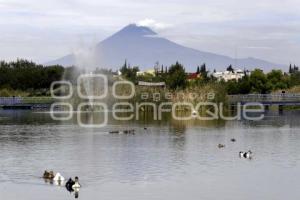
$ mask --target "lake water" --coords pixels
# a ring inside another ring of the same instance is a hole
[[[0,200],[6,200],[20,199],[25,200],[59,200],[74,199],[74,194],[69,192],[62,186],[51,185],[40,178],[45,169],[51,169],[59,172],[67,178],[78,176],[82,185],[79,194],[79,199],[126,200],[180,200],[184,199],[193,200],[203,199],[208,200],[220,199],[225,200],[250,200],[257,199],[266,200],[299,199],[300,195],[300,120],[300,111],[286,111],[281,115],[271,111],[264,120],[257,122],[244,121],[218,122],[202,122],[197,121],[181,122],[164,119],[161,123],[147,119],[119,124],[111,121],[105,128],[92,129],[82,128],[71,122],[63,124],[52,120],[48,113],[28,111],[0,111]],[[108,134],[109,130],[122,130],[125,129],[136,129],[136,135],[118,135]],[[252,160],[238,158],[238,152],[251,149],[254,153]],[[217,147],[219,143],[227,145],[221,149]],[[237,142],[231,143],[230,138],[235,138]]]

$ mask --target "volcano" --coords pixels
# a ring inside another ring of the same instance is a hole
[[[238,68],[245,69],[243,68],[250,69],[259,68],[268,71],[274,68],[284,68],[284,66],[263,60],[254,58],[233,59],[233,58],[226,56],[198,50],[180,45],[165,38],[160,37],[157,33],[147,27],[130,24],[111,36],[97,44],[90,53],[92,55],[88,57],[92,62],[87,62],[88,67],[108,68],[115,70],[120,68],[127,59],[131,66],[139,66],[140,70],[152,68],[158,61],[160,65],[169,66],[177,61],[182,64],[183,64],[187,71],[195,71],[196,67],[204,62],[210,70],[216,69],[219,70],[223,70],[231,64]],[[65,66],[79,65],[81,57],[76,54],[70,54],[68,55],[53,61],[46,63],[46,65],[52,65],[57,64]]]

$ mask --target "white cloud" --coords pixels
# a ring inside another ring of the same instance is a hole
[[[250,49],[259,49],[268,50],[272,50],[273,48],[265,46],[245,46],[247,47],[243,47],[241,48]]]
[[[144,26],[158,30],[166,29],[167,28],[171,27],[171,25],[169,24],[158,22],[153,19],[147,18],[145,19],[144,19],[138,22],[137,23],[138,26]]]

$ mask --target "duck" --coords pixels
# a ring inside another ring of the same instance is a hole
[[[239,157],[244,158],[246,158],[251,159],[252,157],[252,152],[250,149],[248,152],[244,152],[240,151],[239,153]]]
[[[224,148],[226,146],[223,144],[218,144],[218,148]]]
[[[239,157],[243,157],[244,153],[245,152],[240,151],[239,153]]]
[[[252,155],[252,151],[250,149],[248,152],[244,152],[243,157],[246,158],[251,159]]]
[[[72,186],[76,183],[71,179],[73,178],[69,178],[65,185],[66,189],[70,192],[74,191],[73,190]]]
[[[119,131],[109,131],[110,134],[119,134]]]
[[[74,182],[72,178],[69,178],[65,185],[66,189],[71,192],[76,191],[78,192],[80,187],[82,186],[79,184],[79,178],[76,176],[74,180]]]
[[[72,184],[72,189],[76,191],[77,190],[82,186],[79,184],[79,179],[76,175],[75,180],[75,181],[73,185]]]
[[[197,116],[197,111],[195,110],[192,111],[192,116],[195,117]]]
[[[48,179],[49,173],[46,169],[43,174],[43,178],[46,179],[47,177]]]
[[[47,179],[52,180],[54,177],[54,172],[53,171],[49,171],[45,170],[43,176],[44,179]]]
[[[131,130],[124,130],[123,133],[126,134],[130,134],[134,135],[135,134],[135,130],[133,129]]]
[[[231,142],[236,142],[236,140],[237,139],[233,138],[232,137]]]
[[[60,173],[56,173],[56,174],[53,179],[55,181],[64,181],[65,179]]]

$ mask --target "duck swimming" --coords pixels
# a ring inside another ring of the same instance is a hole
[[[223,144],[218,144],[218,148],[224,148],[226,146]]]
[[[78,191],[81,186],[79,183],[79,178],[77,177],[76,176],[74,181],[73,182],[72,178],[69,178],[65,185],[66,189],[71,192],[76,191]]]
[[[55,177],[52,179],[55,181],[64,181],[65,179],[60,173],[56,173]]]
[[[247,153],[246,151],[243,156],[246,158],[251,159],[251,158],[252,153],[250,149]]]
[[[43,176],[44,179],[47,179],[52,180],[54,177],[54,172],[53,171],[49,171],[49,172],[46,170],[45,169]]]
[[[75,181],[73,185],[72,186],[73,191],[74,190],[78,190],[81,186],[79,183],[79,178],[77,177],[75,177]]]
[[[125,130],[124,129],[123,134],[130,134],[134,135],[135,134],[135,130],[133,129],[131,130]]]
[[[240,151],[239,153],[239,157],[243,157],[244,153],[245,152]]]
[[[74,191],[73,190],[72,186],[76,183],[71,179],[73,178],[69,178],[65,185],[66,189],[70,192]]]
[[[248,152],[244,152],[240,151],[239,153],[239,157],[240,157],[243,158],[241,157],[251,159],[252,157],[252,152],[250,149]]]
[[[197,117],[197,112],[198,111],[194,110],[192,112],[192,117]]]
[[[111,131],[108,133],[113,134],[119,134],[119,131]]]

